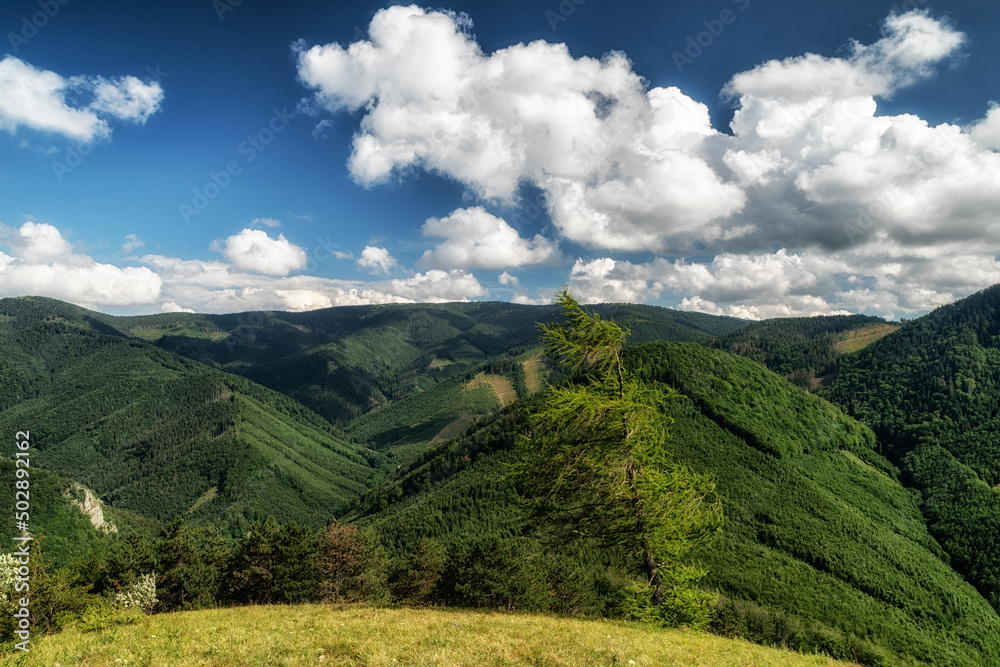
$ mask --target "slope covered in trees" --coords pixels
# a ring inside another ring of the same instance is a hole
[[[634,564],[617,550],[551,548],[548,532],[516,511],[524,498],[509,473],[537,386],[537,322],[557,317],[553,309],[492,304],[339,308],[309,313],[251,313],[222,316],[174,314],[125,319],[103,315],[48,299],[0,300],[0,430],[32,429],[33,463],[63,476],[39,476],[42,486],[80,480],[115,508],[135,510],[134,521],[157,523],[181,514],[198,524],[215,521],[234,535],[272,515],[317,529],[334,516],[378,534],[389,555],[415,566],[435,553],[449,563],[439,601],[618,615]],[[676,386],[685,396],[662,407],[672,418],[669,456],[715,479],[726,520],[722,534],[697,556],[708,569],[707,586],[721,594],[716,630],[875,664],[979,665],[1000,662],[997,616],[982,597],[995,595],[998,475],[994,453],[1000,374],[995,294],[984,293],[974,307],[935,313],[849,357],[834,356],[843,374],[828,396],[874,427],[879,437],[830,403],[804,392],[754,361],[694,344],[656,343],[631,346],[625,356],[646,382]],[[816,372],[828,357],[885,334],[886,323],[820,318],[813,322],[752,324],[738,352],[767,355],[760,361]],[[663,338],[718,343],[746,322],[648,307],[602,306],[596,310],[631,328],[636,342]],[[75,539],[87,526],[59,509],[52,530]],[[977,592],[949,567],[949,559],[982,593]],[[531,590],[505,586],[523,575]],[[499,587],[486,592],[477,582],[488,579]],[[286,396],[251,382],[258,377]],[[340,421],[346,436],[327,420]]]
[[[723,594],[716,628],[762,641],[823,650],[868,664],[986,665],[1000,657],[1000,620],[981,596],[950,568],[941,546],[928,534],[919,510],[919,497],[896,481],[896,469],[878,453],[874,433],[821,398],[807,394],[752,361],[689,344],[658,343],[633,347],[630,357],[648,381],[675,384],[685,396],[663,407],[675,419],[668,442],[672,456],[699,472],[714,475],[726,519],[722,534],[699,557],[709,571],[705,584]],[[411,463],[362,500],[352,517],[380,533],[392,554],[409,554],[423,536],[447,545],[487,534],[546,540],[515,511],[521,499],[507,466],[515,460],[515,442],[527,425],[524,405],[514,405]],[[581,550],[564,556],[585,572],[600,569],[605,579],[594,584],[599,589],[625,569],[619,555]]]
[[[246,377],[296,399],[331,422],[341,426],[372,409],[423,390],[475,368],[499,355],[516,355],[540,344],[536,322],[553,319],[556,308],[493,302],[439,304],[403,304],[339,307],[301,313],[255,312],[226,315],[176,314],[118,318],[94,314],[103,324],[126,335],[143,337],[164,349]],[[614,314],[615,320],[632,329],[634,342],[664,339],[702,342],[745,325],[741,320],[648,306],[606,304],[595,308],[603,315]]]
[[[886,454],[902,468],[905,481],[922,492],[922,508],[931,532],[952,557],[954,566],[988,598],[996,608],[1000,608],[1000,286],[995,286],[908,323],[899,331],[850,357],[842,364],[840,377],[824,394],[874,430],[886,448]]]
[[[840,315],[802,318],[777,318],[752,323],[747,326],[714,339],[711,343],[712,347],[750,358],[761,363],[771,370],[785,377],[794,384],[806,389],[813,389],[825,377],[836,373],[841,359],[845,354],[860,349],[899,327],[880,318],[862,315]]]
[[[235,532],[247,521],[273,516],[320,527],[332,513],[362,493],[379,475],[380,454],[342,441],[327,422],[286,397],[234,375],[224,373],[125,336],[85,310],[50,300],[25,298],[0,300],[0,432],[31,431],[33,465],[83,483],[109,504],[157,520],[168,520],[179,514],[214,521]]]

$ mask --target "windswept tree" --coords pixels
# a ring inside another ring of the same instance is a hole
[[[661,405],[680,394],[674,389],[663,390],[642,383],[624,366],[623,350],[628,331],[583,309],[564,287],[556,297],[566,322],[542,327],[547,354],[571,372],[570,381],[548,390],[541,404],[529,417],[530,434],[520,444],[526,458],[518,467],[534,520],[548,521],[562,539],[587,539],[605,547],[620,547],[640,562],[647,583],[635,590],[634,614],[673,624],[700,624],[706,622],[709,597],[697,591],[695,585],[707,572],[683,559],[696,546],[708,540],[722,526],[721,503],[714,497],[714,482],[669,459],[665,447],[669,419],[661,411]]]

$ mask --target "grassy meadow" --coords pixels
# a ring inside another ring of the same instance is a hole
[[[433,608],[382,608],[352,605],[251,606],[147,616],[134,624],[95,630],[75,628],[39,640],[28,655],[0,657],[0,664],[61,666],[180,665],[223,667],[241,665],[437,665],[441,666],[534,665],[602,665],[738,667],[798,667],[846,664],[822,656],[807,656],[727,638],[685,630],[662,630],[628,623],[552,616]]]

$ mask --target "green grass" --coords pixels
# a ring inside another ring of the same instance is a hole
[[[218,485],[212,487],[202,495],[188,511],[189,514],[197,510],[200,506],[214,499],[218,493]]]
[[[133,625],[88,632],[75,629],[40,639],[28,655],[0,659],[3,665],[77,665],[100,666],[209,665],[221,667],[233,665],[457,665],[546,665],[559,666],[602,665],[738,667],[797,667],[844,664],[822,656],[808,656],[693,631],[656,629],[629,623],[550,616],[457,610],[305,605],[292,607],[249,607],[158,615],[142,619]]]

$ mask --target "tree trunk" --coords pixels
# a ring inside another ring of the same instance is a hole
[[[653,588],[652,602],[654,606],[658,606],[662,603],[663,595],[661,590],[660,579],[656,559],[652,552],[647,548],[645,548],[645,564],[647,576],[651,587]]]
[[[660,583],[657,560],[647,539],[642,537],[642,554],[648,582],[653,589],[652,603],[656,606],[660,605],[663,598]],[[649,532],[643,512],[640,506],[640,500],[636,485],[638,477],[637,472],[634,467],[629,470],[630,489],[633,495],[633,504],[636,514],[636,527],[639,535],[646,536]]]

